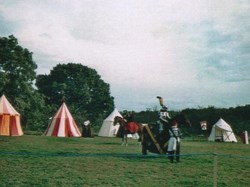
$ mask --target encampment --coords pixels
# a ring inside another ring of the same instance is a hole
[[[213,125],[209,138],[207,139],[210,141],[215,141],[232,142],[237,142],[237,140],[230,125],[221,118]]]
[[[63,103],[54,116],[53,116],[47,129],[45,132],[46,137],[47,136],[66,137],[80,137],[81,135],[81,134],[76,124],[74,119],[68,109],[65,103]]]
[[[112,137],[116,137],[117,134],[119,129],[120,125],[113,126],[114,118],[117,116],[123,117],[122,116],[116,108],[115,108],[111,114],[105,119],[104,120],[101,127],[99,132],[98,135],[99,136]]]
[[[20,115],[9,102],[5,96],[6,95],[2,95],[2,96],[0,99],[0,135],[11,136],[19,136],[23,135],[23,133],[20,121]]]

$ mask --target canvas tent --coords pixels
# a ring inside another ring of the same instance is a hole
[[[9,102],[5,96],[6,95],[2,95],[2,96],[0,99],[0,135],[9,136],[19,136],[23,135],[23,132],[21,126],[20,119],[20,115]]]
[[[123,117],[122,116],[116,108],[115,108],[111,114],[105,119],[104,120],[102,124],[101,128],[98,134],[98,136],[113,137],[115,137],[117,135],[120,125],[113,126],[114,118],[117,116]]]
[[[232,142],[237,142],[237,140],[230,125],[221,118],[213,125],[209,138],[207,139],[210,141],[215,141]]]
[[[47,136],[66,137],[80,137],[81,135],[81,134],[76,124],[74,119],[68,109],[65,103],[63,103],[56,113],[52,118],[46,131],[45,130],[45,135]]]

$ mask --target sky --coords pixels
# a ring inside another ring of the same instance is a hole
[[[38,66],[36,74],[49,74],[53,67],[60,63],[80,63],[96,70],[103,80],[110,85],[110,95],[114,97],[115,105],[118,110],[129,110],[138,111],[159,108],[159,103],[155,96],[163,96],[165,105],[171,110],[181,110],[187,108],[196,108],[212,106],[222,108],[243,106],[250,103],[250,0],[154,0],[23,0],[0,0],[0,37],[6,37],[12,34],[17,38],[20,45],[33,53],[33,59]]]

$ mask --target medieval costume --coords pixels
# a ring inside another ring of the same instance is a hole
[[[177,124],[175,121],[173,125],[169,130],[169,134],[170,138],[168,144],[168,154],[169,154],[168,158],[169,158],[171,163],[173,163],[174,157],[174,153],[176,156],[176,161],[179,162],[180,160],[180,155],[179,157],[180,151],[180,141],[181,133],[177,126]]]
[[[89,120],[86,121],[85,120],[82,126],[82,136],[85,137],[92,137],[92,131],[91,124]]]
[[[162,107],[162,108],[159,113],[159,121],[158,119],[157,123],[159,127],[159,133],[160,133],[164,130],[164,126],[168,126],[166,125],[168,124],[170,119],[171,119],[167,110],[167,107],[166,106]]]

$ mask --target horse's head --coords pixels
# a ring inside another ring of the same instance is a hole
[[[191,128],[191,124],[189,119],[182,113],[179,114],[175,116],[171,119],[171,122],[175,122],[180,126],[184,126],[189,128],[190,126]]]
[[[121,126],[123,119],[123,118],[119,116],[116,116],[114,119],[113,125],[116,126],[114,125],[120,124]]]

